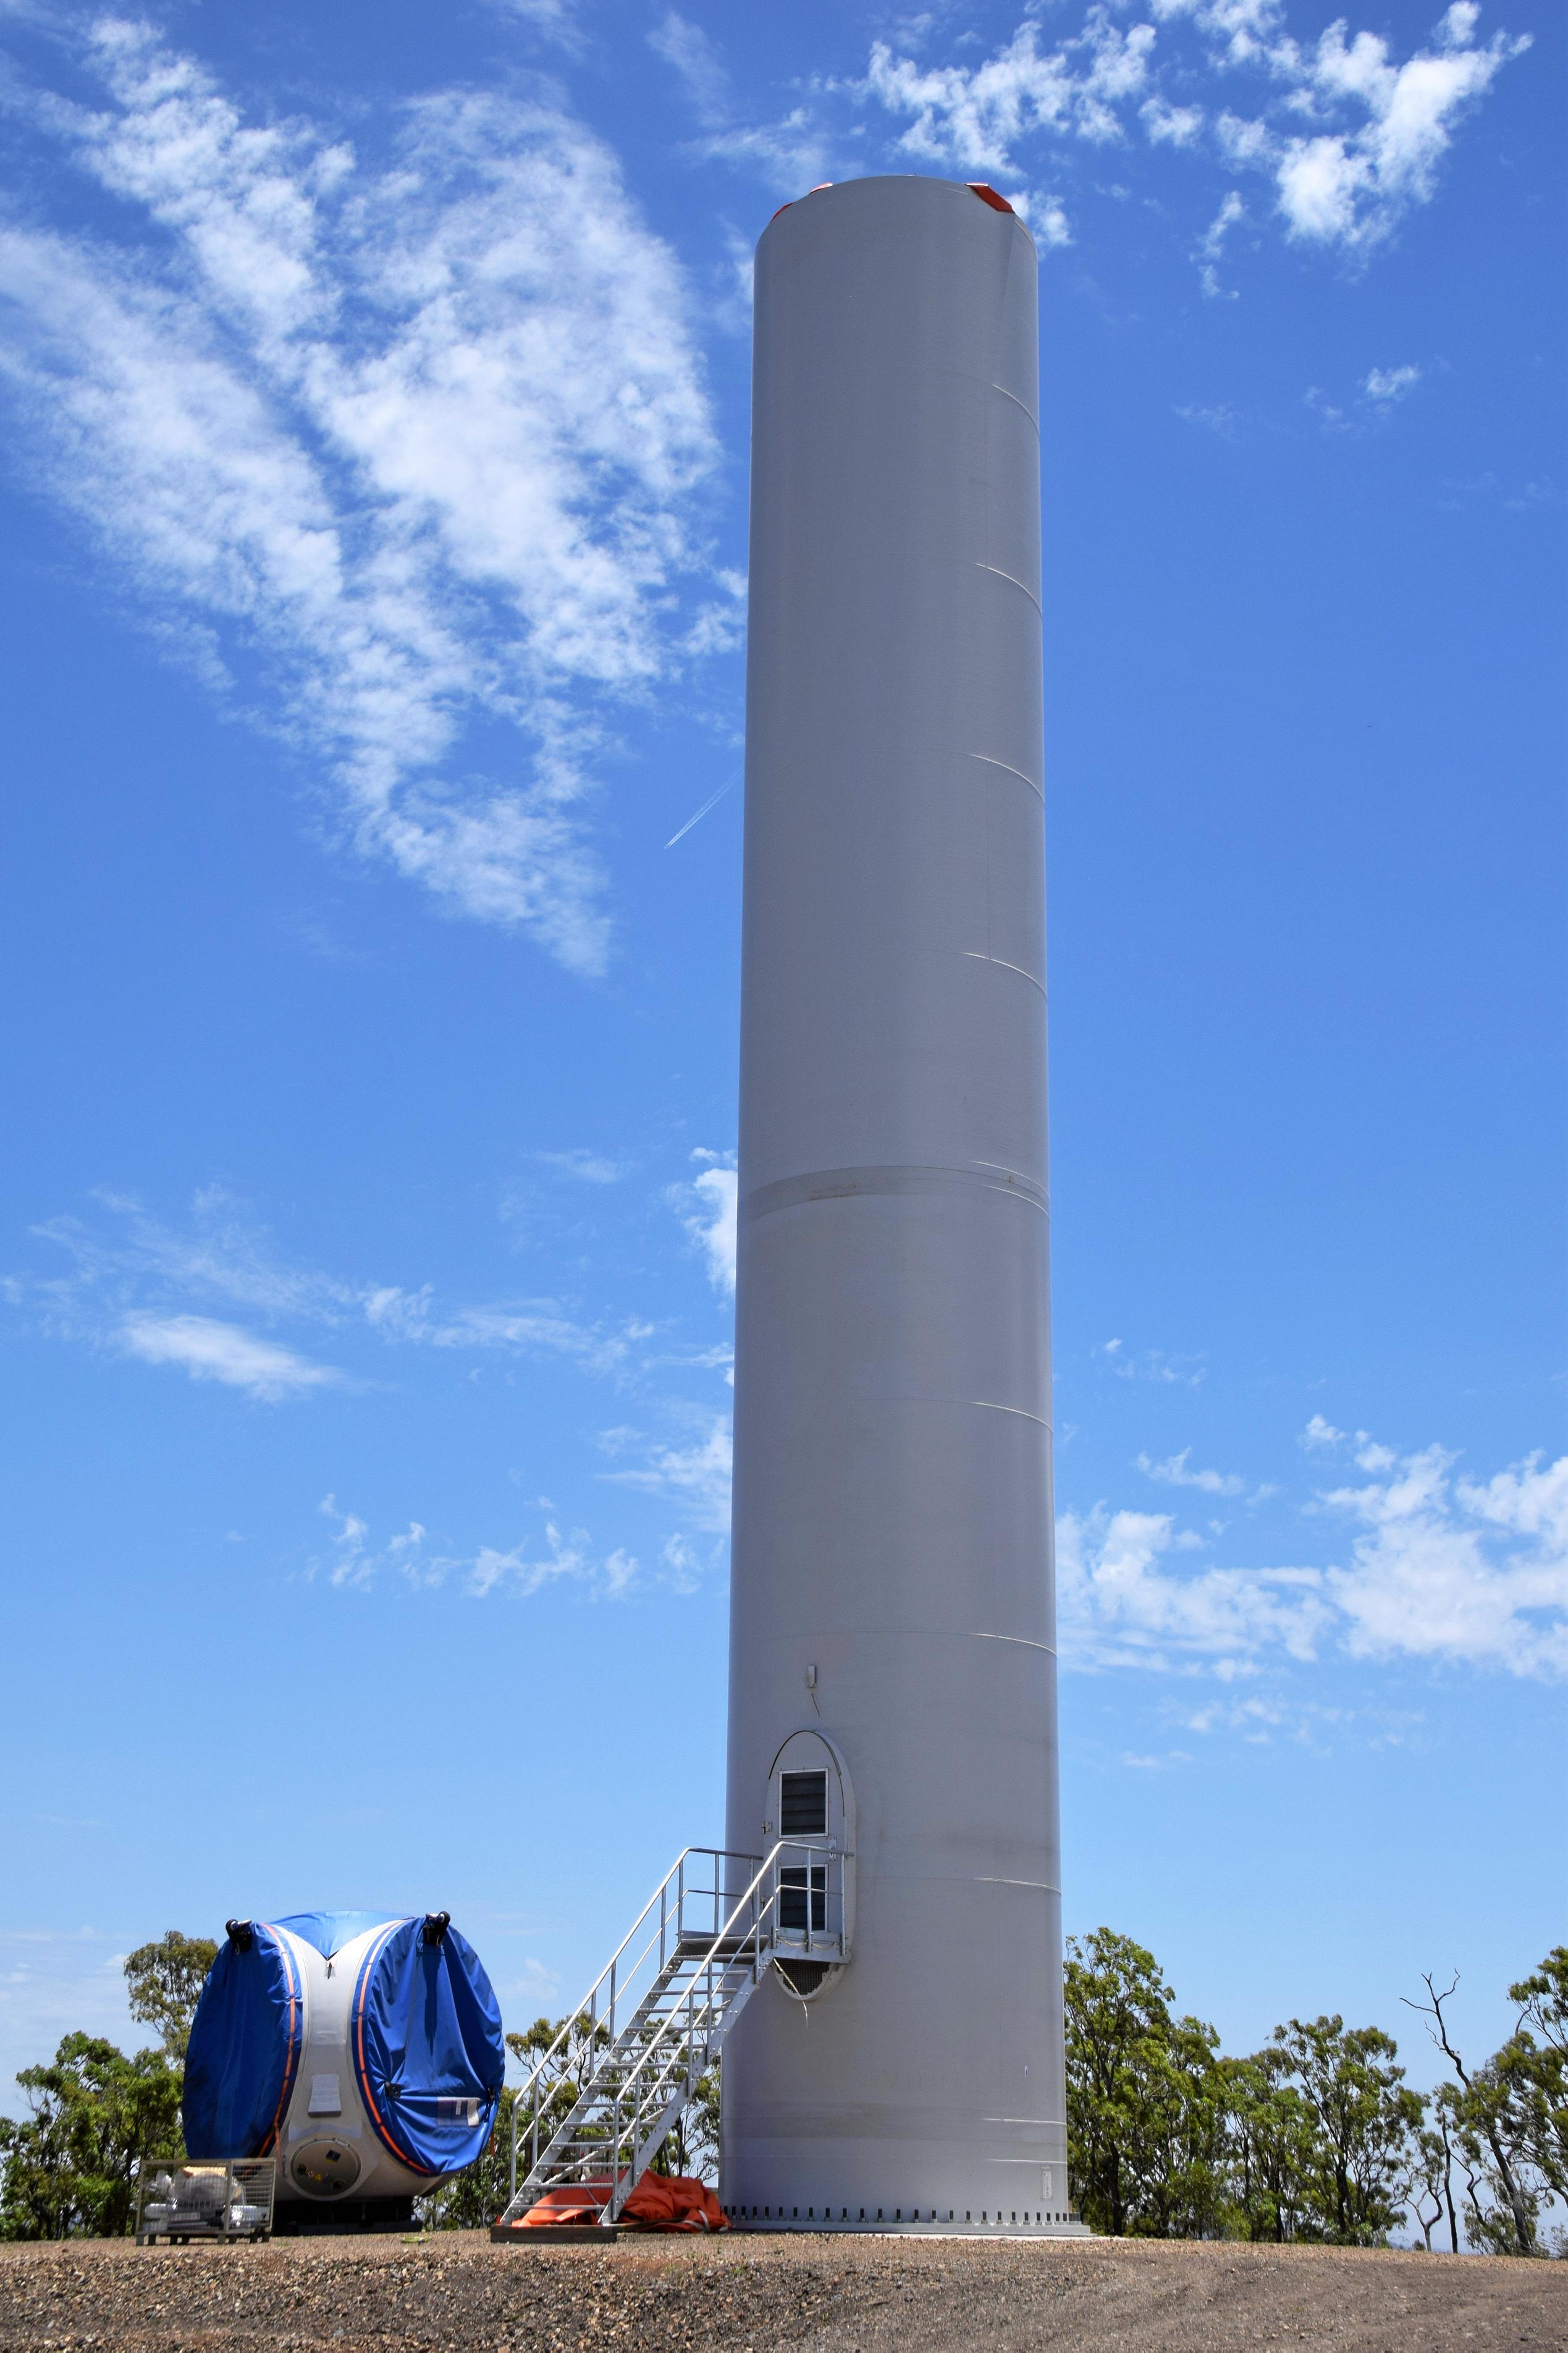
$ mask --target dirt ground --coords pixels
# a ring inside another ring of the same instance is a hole
[[[210,2353],[227,2348],[336,2353],[1231,2353],[1231,2348],[1329,2347],[1349,2353],[1480,2353],[1498,2347],[1568,2353],[1568,2263],[1374,2252],[1108,2241],[1010,2243],[794,2236],[623,2242],[606,2248],[495,2246],[482,2234],[449,2233],[408,2242],[395,2238],[140,2250],[126,2242],[0,2247],[0,2348],[36,2353]]]

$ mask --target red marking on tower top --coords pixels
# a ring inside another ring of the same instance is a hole
[[[987,183],[967,183],[967,186],[985,204],[1005,214],[1015,215],[1015,209],[1011,203]],[[817,193],[832,187],[835,184],[823,182],[806,193]],[[796,200],[789,200],[779,207],[771,218],[775,219]]]
[[[788,200],[776,210],[771,220],[779,217],[783,211],[791,208],[792,203],[797,200]],[[807,194],[821,192],[831,187],[836,184],[823,183],[815,185]]]

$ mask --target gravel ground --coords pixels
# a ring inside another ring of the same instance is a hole
[[[415,2241],[389,2239],[139,2250],[127,2242],[0,2247],[0,2347],[35,2353],[203,2353],[230,2347],[331,2353],[770,2353],[787,2347],[806,2353],[1229,2353],[1268,2346],[1327,2347],[1352,2353],[1479,2353],[1492,2348],[1568,2348],[1568,2263],[1387,2253],[1105,2241],[1024,2244],[804,2236],[624,2242],[607,2248],[493,2246],[482,2234],[449,2233]]]

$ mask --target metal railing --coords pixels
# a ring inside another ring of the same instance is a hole
[[[139,2168],[134,2231],[138,2244],[149,2244],[164,2236],[177,2242],[204,2238],[263,2237],[272,2228],[277,2165],[273,2158],[204,2161],[146,2157]]]
[[[826,1840],[780,1840],[765,1857],[723,1850],[686,1849],[647,1904],[616,1953],[538,2062],[512,2104],[508,2220],[519,2202],[519,2152],[527,2145],[524,2189],[587,2183],[604,2190],[603,2218],[612,2222],[692,2094],[738,2012],[773,1958],[829,1964],[846,1959],[845,1854]]]

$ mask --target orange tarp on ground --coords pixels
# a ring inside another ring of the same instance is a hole
[[[730,2225],[711,2189],[693,2178],[657,2176],[646,2173],[623,2209],[623,2220],[649,2229],[671,2231],[721,2231]]]
[[[654,2231],[715,2232],[728,2228],[728,2222],[711,2189],[693,2178],[657,2176],[646,2173],[623,2209],[622,2222]],[[595,2226],[611,2192],[608,2180],[600,2180],[548,2190],[515,2228]]]
[[[608,2180],[571,2186],[550,2190],[530,2209],[517,2227],[522,2229],[565,2225],[595,2226],[611,2190]]]

